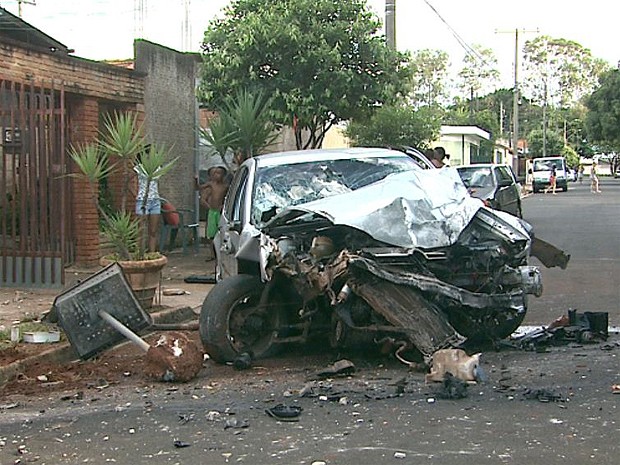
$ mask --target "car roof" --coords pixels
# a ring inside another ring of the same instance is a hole
[[[322,149],[301,150],[287,151],[261,155],[252,158],[258,166],[273,166],[300,163],[312,161],[319,161],[360,158],[379,158],[396,157],[411,158],[405,153],[395,150],[383,148],[355,147],[350,148]]]

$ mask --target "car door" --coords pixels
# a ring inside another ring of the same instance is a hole
[[[519,217],[521,215],[520,200],[520,194],[519,187],[510,169],[506,166],[496,166],[494,170],[498,185],[498,189],[496,195],[497,202],[500,210],[505,211]]]
[[[239,248],[240,238],[242,230],[246,221],[245,199],[247,198],[247,189],[249,174],[249,170],[247,166],[243,165],[237,171],[228,191],[222,211],[218,232],[214,239],[214,243],[217,257],[217,263],[216,278],[219,280],[225,277],[236,275],[238,271],[237,261],[235,255]]]

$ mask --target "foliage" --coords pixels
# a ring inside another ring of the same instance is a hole
[[[221,159],[229,173],[233,172],[232,166],[229,165],[227,155],[233,144],[236,135],[236,131],[232,121],[220,112],[218,115],[210,120],[207,128],[199,127],[200,136],[204,141],[211,151],[207,153],[207,157],[217,156]]]
[[[600,86],[586,101],[586,105],[589,110],[586,120],[586,126],[588,135],[593,142],[604,148],[620,152],[620,70],[613,70],[601,76]]]
[[[112,114],[106,114],[104,118],[104,130],[101,135],[99,143],[102,149],[108,156],[113,155],[117,160],[120,167],[123,181],[123,190],[121,198],[121,210],[125,210],[127,205],[127,200],[129,192],[129,184],[132,174],[132,169],[139,154],[143,151],[146,144],[141,127],[138,123],[137,118],[137,114],[131,113],[120,113],[116,112]]]
[[[546,138],[544,138],[543,131],[542,129],[535,129],[530,132],[527,137],[529,150],[530,155],[534,158],[542,157],[544,152],[548,156],[556,156],[562,154],[564,150],[564,141],[562,135],[555,131],[547,129],[546,134]],[[545,144],[545,149],[543,152],[543,144]]]
[[[162,147],[146,144],[135,115],[117,113],[112,116],[107,116],[104,124],[105,128],[97,141],[70,147],[69,153],[79,171],[71,175],[86,179],[90,187],[90,195],[100,216],[103,220],[103,231],[107,241],[115,248],[115,258],[122,260],[140,260],[149,258],[146,253],[147,231],[146,223],[147,215],[143,215],[137,218],[127,211],[127,200],[130,175],[134,168],[147,179],[147,186],[170,171],[177,159],[168,160],[168,152]],[[120,210],[110,212],[99,200],[97,193],[98,185],[110,176],[114,176],[119,168],[125,178]],[[148,197],[148,186],[144,202]],[[143,232],[140,239],[139,231]]]
[[[489,89],[494,89],[499,77],[499,72],[497,68],[497,59],[491,49],[485,48],[479,45],[473,45],[471,53],[467,53],[463,60],[463,67],[458,74],[459,79],[458,86],[463,96],[472,100],[481,94],[487,94]]]
[[[273,97],[271,119],[275,123],[293,125],[298,148],[320,147],[326,132],[336,123],[369,114],[375,108],[402,92],[405,82],[401,67],[405,56],[387,47],[383,38],[378,35],[379,21],[368,9],[365,0],[234,0],[225,10],[224,17],[211,22],[204,35],[201,92],[203,101],[211,108],[222,108],[224,96],[246,89],[253,92],[259,90]]]
[[[580,163],[580,158],[576,151],[570,146],[566,145],[563,149],[561,153],[565,158],[568,166],[572,168],[577,168]]]
[[[377,110],[370,118],[363,121],[354,121],[350,123],[345,134],[351,139],[354,145],[363,146],[412,146],[422,149],[427,148],[429,143],[439,137],[441,122],[441,113],[437,108],[425,107],[415,110],[412,106],[397,105],[386,105]]]
[[[524,47],[523,82],[522,91],[538,103],[563,108],[572,106],[585,96],[590,94],[595,87],[599,76],[608,66],[603,60],[594,58],[589,50],[575,42],[564,39],[555,39],[548,36],[541,36],[526,42]]]
[[[424,49],[416,52],[410,61],[409,68],[412,92],[409,96],[411,103],[417,108],[424,106],[434,106],[442,104],[447,98],[446,83],[448,75],[447,71],[448,65],[448,55],[445,51],[437,50]]]
[[[278,136],[275,125],[271,121],[269,116],[271,99],[266,99],[261,91],[254,93],[241,89],[236,95],[227,97],[218,111],[217,116],[210,121],[208,128],[200,128],[201,135],[223,162],[229,172],[233,172],[233,167],[229,166],[227,152],[232,151],[238,164],[249,158],[266,152],[276,141]]]
[[[139,251],[140,223],[130,213],[124,212],[113,212],[108,218],[103,227],[103,232],[107,241],[106,245],[110,246],[118,253],[119,258],[127,260],[130,257],[137,256]]]

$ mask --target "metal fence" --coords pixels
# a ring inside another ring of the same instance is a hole
[[[64,87],[46,86],[41,83],[8,81],[0,78],[0,286],[57,287],[64,284],[64,266],[73,261],[74,253],[71,208],[70,182],[66,175],[68,171],[67,138],[67,122]]]

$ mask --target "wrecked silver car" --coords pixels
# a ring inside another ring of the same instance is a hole
[[[261,358],[286,343],[301,342],[323,337],[335,348],[362,342],[389,343],[399,355],[410,350],[426,358],[439,349],[458,346],[470,338],[499,339],[507,337],[520,325],[526,313],[528,295],[543,293],[539,268],[527,264],[533,243],[529,225],[516,217],[486,208],[480,200],[470,197],[455,168],[430,169],[417,158],[394,150],[360,148],[290,152],[261,156],[246,161],[236,173],[226,199],[216,245],[218,282],[204,300],[200,318],[200,335],[206,351],[217,362],[233,361],[242,352]],[[549,264],[568,259],[556,250],[548,254]],[[549,252],[544,242],[540,250]]]

